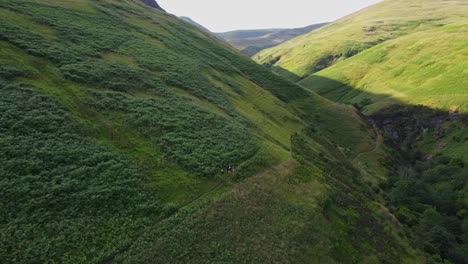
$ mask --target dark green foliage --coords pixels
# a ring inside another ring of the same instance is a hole
[[[13,66],[7,65],[0,65],[0,78],[5,79],[5,80],[12,79],[29,75],[30,74],[26,71]]]
[[[176,203],[162,204],[158,197],[153,175],[166,168],[140,163],[141,153],[128,155],[133,145],[126,145],[123,154],[115,154],[120,145],[106,129],[120,133],[118,137],[125,137],[127,128],[148,142],[160,147],[162,158],[178,164],[192,175],[212,177],[229,164],[237,164],[246,178],[269,164],[261,154],[251,161],[245,162],[256,154],[258,146],[251,132],[251,124],[235,110],[224,93],[208,80],[207,76],[212,69],[228,74],[242,74],[228,59],[247,70],[260,67],[228,50],[213,39],[199,36],[180,23],[168,22],[168,18],[141,14],[143,9],[133,4],[91,1],[89,6],[97,12],[86,12],[59,5],[50,5],[36,1],[15,1],[5,0],[0,2],[0,7],[8,10],[25,23],[19,24],[13,19],[0,19],[0,39],[5,45],[19,48],[27,59],[34,57],[33,66],[25,65],[26,70],[15,64],[1,64],[0,79],[9,81],[8,85],[2,82],[0,102],[0,183],[1,191],[0,262],[96,262],[104,259],[125,247],[146,227],[162,216],[172,214],[179,208]],[[39,88],[22,87],[12,83],[19,81],[19,77],[30,78],[28,82],[39,82],[58,98],[53,98],[38,92]],[[195,104],[189,98],[174,95],[172,87],[185,90],[187,94],[210,103],[212,111]],[[68,81],[73,82],[84,96],[71,95]],[[91,135],[111,145],[109,149],[82,135]],[[146,155],[152,157],[160,154],[151,147]],[[200,186],[187,186],[193,192],[201,192]],[[23,54],[18,51],[17,64],[30,63],[19,59]],[[127,20],[131,16],[140,20],[135,24]],[[162,179],[173,184],[179,178]],[[162,172],[172,177],[178,172]],[[78,119],[91,127],[82,127]],[[273,80],[270,84],[271,89],[277,87]],[[31,73],[29,68],[37,68],[37,72]],[[139,97],[129,95],[136,93],[144,94]],[[145,22],[151,23],[152,27],[145,27]],[[195,196],[191,193],[180,195]]]
[[[108,93],[94,93],[98,101],[92,106],[99,110],[115,110],[123,113],[129,126],[135,129],[145,137],[149,138],[161,147],[169,160],[175,161],[192,173],[208,176],[212,176],[217,173],[228,164],[240,164],[255,154],[257,147],[249,131],[246,127],[235,121],[227,119],[191,104],[185,99],[172,95],[170,100],[164,100],[133,98],[127,97],[123,94],[106,92]]]
[[[461,260],[466,258],[466,253],[461,249],[467,246],[466,233],[462,228],[466,215],[465,211],[467,206],[466,201],[466,182],[468,178],[468,171],[463,162],[441,156],[432,161],[417,160],[414,171],[407,169],[400,169],[398,177],[391,185],[391,197],[397,208],[396,215],[401,222],[411,227],[415,232],[417,241],[422,241],[421,248],[432,255],[438,255],[456,263],[465,263]]]
[[[2,84],[0,88],[0,194],[0,234],[0,262],[4,263],[37,261],[38,262],[53,261],[62,262],[65,252],[77,252],[65,258],[70,262],[90,262],[98,260],[121,246],[147,222],[161,213],[161,207],[154,195],[145,188],[145,174],[122,157],[99,145],[91,139],[84,137],[77,133],[80,129],[66,109],[55,100],[28,87]]]
[[[353,106],[357,109],[361,111],[367,106],[372,104],[373,102],[371,98],[365,98],[358,103],[353,104]]]
[[[91,60],[88,61],[62,66],[61,70],[65,78],[78,82],[85,83],[94,86],[106,88],[118,91],[129,92],[141,90],[150,90],[154,92],[162,94],[166,92],[162,83],[157,77],[147,78],[148,75],[150,75],[147,71],[139,70],[130,67],[125,64],[113,62],[108,62],[100,60]]]
[[[409,226],[412,226],[416,224],[418,220],[418,216],[413,213],[410,209],[404,206],[401,206],[395,214],[398,219],[403,223]]]
[[[119,104],[129,123],[139,129],[146,137],[150,137],[166,151],[167,157],[179,163],[184,167],[199,174],[211,175],[230,162],[238,164],[253,155],[256,151],[244,119],[237,114],[225,95],[206,78],[204,71],[212,67],[227,72],[236,73],[226,59],[219,56],[227,56],[240,66],[247,65],[252,74],[262,68],[234,53],[226,52],[217,42],[191,34],[187,34],[187,29],[178,24],[166,25],[152,20],[154,27],[146,28],[129,23],[121,18],[141,12],[130,7],[123,9],[118,5],[103,2],[95,6],[99,11],[109,15],[75,12],[70,9],[42,5],[31,1],[5,1],[3,5],[14,11],[30,16],[30,20],[52,27],[57,33],[57,39],[48,39],[26,28],[19,28],[5,20],[5,30],[1,30],[6,40],[28,51],[32,54],[50,59],[58,65],[63,76],[72,81],[89,85],[98,88],[107,88],[115,91],[128,92],[139,92],[144,91],[163,96],[166,100],[158,101],[133,99],[122,102],[104,98],[112,94],[102,93],[97,103],[101,110],[114,108]],[[193,105],[189,101],[176,97],[167,87],[175,87],[183,89],[198,97],[211,102],[236,119],[227,120]],[[105,60],[106,54],[116,54],[123,57],[126,63]],[[275,82],[271,82],[270,87],[278,87]],[[135,31],[139,34],[131,34],[130,30]],[[170,34],[160,34],[161,30]],[[271,74],[266,70],[264,74]]]
[[[372,116],[379,126],[383,128],[388,140],[399,150],[399,154],[394,153],[394,161],[388,164],[392,169],[394,175],[387,180],[382,186],[389,193],[392,206],[396,207],[395,214],[400,221],[408,227],[418,245],[429,254],[433,256],[434,263],[446,261],[457,263],[465,263],[467,258],[466,250],[462,249],[467,247],[466,231],[463,226],[467,216],[466,209],[468,205],[466,199],[468,176],[468,169],[464,160],[443,155],[428,155],[421,152],[418,148],[417,142],[429,136],[427,132],[431,130],[436,131],[434,139],[439,139],[445,133],[439,133],[447,129],[458,130],[457,119],[463,120],[465,114],[452,120],[449,113],[444,111],[439,111],[421,106],[393,106]],[[451,126],[443,126],[444,123]]]
[[[344,59],[349,58],[357,54],[363,50],[365,49],[357,46],[348,46],[344,48],[343,53],[343,57],[346,58]]]
[[[342,54],[336,54],[338,55],[330,54],[322,54],[317,60],[314,65],[311,65],[310,67],[312,72],[317,72],[326,68],[332,65],[335,61],[343,56]]]

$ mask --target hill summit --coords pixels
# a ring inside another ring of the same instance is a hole
[[[154,0],[141,0],[143,3],[153,8],[160,9],[158,10],[165,11],[165,10],[160,7],[158,3]]]

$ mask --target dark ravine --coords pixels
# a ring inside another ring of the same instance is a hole
[[[454,132],[458,130],[464,130],[468,125],[468,116],[464,114],[460,114],[457,110],[451,111],[443,111],[421,106],[405,106],[393,105],[393,106],[373,114],[369,117],[384,133],[388,143],[398,148],[404,152],[415,151],[417,143],[425,137],[430,137],[434,144],[445,137],[449,136],[450,132]],[[456,141],[467,141],[464,138]]]
[[[394,150],[392,160],[387,163],[391,176],[379,186],[383,189],[389,211],[394,214],[412,236],[418,247],[432,256],[436,260],[440,262],[448,260],[452,263],[465,263],[468,256],[465,249],[467,244],[466,235],[466,203],[463,198],[468,177],[468,164],[460,157],[455,157],[444,154],[443,149],[448,147],[452,144],[468,144],[468,137],[457,136],[457,131],[463,131],[468,125],[468,116],[455,110],[449,111],[443,111],[421,106],[405,106],[395,105],[370,116],[370,120],[381,129],[386,139],[386,145]],[[428,142],[434,148],[431,152],[420,147],[422,141]]]

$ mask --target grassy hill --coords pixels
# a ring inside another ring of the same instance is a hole
[[[381,163],[388,155],[378,135],[354,108],[336,104],[271,73],[213,37],[171,15],[148,7],[139,1],[83,0],[1,0],[0,5],[0,196],[0,262],[120,263],[293,262],[386,262],[395,263],[423,261],[423,254],[411,247],[402,229],[382,202],[379,184],[384,181],[385,168]],[[235,174],[220,173],[229,165],[237,165]]]
[[[462,20],[466,21],[468,6],[465,0],[456,0],[442,1],[438,0],[385,0],[380,3],[367,8],[338,20],[320,29],[296,38],[281,45],[263,51],[253,57],[258,63],[273,65],[293,73],[303,78],[336,63],[344,60],[388,40],[395,39],[409,34],[437,28],[446,25]]]
[[[401,35],[366,49],[353,57],[345,59],[319,72],[313,74],[298,82],[303,86],[308,88],[332,100],[337,102],[355,105],[368,115],[379,114],[394,105],[422,106],[441,112],[443,122],[437,121],[438,125],[427,125],[421,129],[429,129],[429,133],[420,136],[419,146],[421,150],[432,155],[442,154],[467,160],[466,143],[463,139],[468,137],[468,132],[463,129],[466,121],[454,120],[450,117],[451,113],[465,115],[468,110],[468,95],[466,91],[468,84],[467,70],[468,66],[468,38],[466,32],[468,28],[468,5],[460,1],[428,1],[417,15],[421,15],[430,10],[434,11],[432,16],[428,13],[428,21],[437,21],[438,25],[430,24],[421,25],[417,28],[402,35],[399,28],[389,33]],[[381,9],[370,8],[360,16],[366,15],[372,17],[389,13],[388,4],[399,1],[388,1],[376,6]],[[416,8],[416,3],[408,2],[409,8]]]
[[[433,108],[448,110],[457,109],[462,112],[468,112],[468,95],[467,91],[468,79],[468,35],[464,33],[468,30],[468,23],[461,22],[415,33],[389,41],[369,49],[353,57],[308,77],[299,83],[334,101],[352,104],[359,104],[366,100],[364,108],[368,112],[375,112],[396,103],[414,105],[421,104]]]
[[[229,43],[249,56],[252,56],[262,50],[273,47],[296,37],[313,31],[327,24],[328,23],[322,23],[320,24],[316,24],[301,28],[289,29],[269,29],[247,30],[239,30],[221,33],[215,33],[215,35]]]

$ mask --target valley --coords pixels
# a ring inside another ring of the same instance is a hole
[[[466,232],[466,200],[468,175],[466,169],[468,154],[466,107],[468,102],[467,55],[468,41],[466,37],[468,6],[462,1],[415,1],[384,1],[332,23],[318,31],[303,35],[283,44],[256,54],[253,58],[288,79],[335,102],[353,105],[374,125],[378,127],[390,152],[390,160],[384,162],[388,177],[380,186],[384,192],[382,197],[390,210],[413,236],[420,249],[434,255],[433,262],[449,260],[455,263],[464,263],[468,257],[465,251],[467,241],[463,237]]]
[[[296,37],[318,29],[326,25],[328,23],[320,23],[301,28],[285,29],[269,29],[247,30],[241,30],[219,33],[213,33],[219,38],[227,42],[247,55],[252,56],[261,51],[281,44]]]
[[[387,0],[332,23],[290,31],[226,32],[224,38],[242,39],[240,46],[227,44],[188,18],[181,19],[153,0],[0,0],[0,201],[0,263],[428,263],[465,263],[467,259],[468,128],[466,8],[464,1]],[[283,43],[270,48],[271,42]]]

